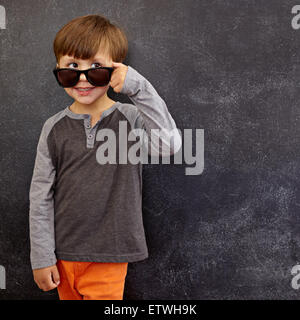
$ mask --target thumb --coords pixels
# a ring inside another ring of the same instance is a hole
[[[55,266],[52,270],[52,278],[54,283],[58,286],[60,282],[60,277],[57,267]]]
[[[122,63],[116,62],[112,62],[112,66],[114,67],[118,67],[122,65]]]

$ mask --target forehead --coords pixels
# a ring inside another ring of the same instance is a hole
[[[76,58],[72,55],[64,55],[60,58],[60,62],[63,63],[68,63],[69,61],[73,61],[75,60],[81,62],[85,62],[83,61],[89,62],[93,62],[97,60],[98,62],[103,63],[103,64],[108,63],[111,61],[111,57],[106,53],[105,54],[102,50],[101,52],[99,51],[95,56],[88,59],[80,59]]]

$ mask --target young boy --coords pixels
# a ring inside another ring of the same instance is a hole
[[[54,41],[54,51],[57,63],[54,73],[58,82],[75,101],[71,104],[45,121],[39,139],[29,195],[30,199],[30,221],[31,263],[35,281],[41,290],[47,291],[57,288],[60,299],[122,300],[128,263],[146,259],[148,255],[142,217],[142,164],[99,163],[97,156],[98,148],[106,143],[97,137],[100,130],[109,129],[116,133],[117,156],[119,153],[119,123],[125,121],[127,125],[127,135],[131,129],[142,129],[146,131],[148,140],[143,137],[143,143],[151,142],[151,148],[163,155],[162,148],[151,137],[150,129],[166,129],[161,142],[164,147],[170,147],[170,154],[177,152],[181,146],[181,137],[164,101],[149,82],[132,67],[121,64],[127,55],[128,45],[127,38],[122,30],[101,15],[88,15],[73,19],[58,32]],[[123,103],[110,99],[106,94],[110,85],[115,92],[127,94],[134,104]],[[128,141],[127,152],[133,141]]]

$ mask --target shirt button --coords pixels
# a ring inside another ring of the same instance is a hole
[[[92,133],[91,135],[90,133],[88,136],[89,139],[92,139],[93,137]]]

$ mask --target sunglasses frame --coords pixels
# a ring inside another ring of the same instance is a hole
[[[100,69],[105,69],[109,71],[109,81],[110,81],[112,73],[114,69],[113,67],[97,67],[95,68],[90,68],[85,70],[81,70],[69,68],[57,68],[53,69],[53,72],[57,81],[59,85],[65,88],[67,88],[74,87],[79,81],[81,73],[84,73],[86,78],[90,84],[91,84],[94,86],[102,87],[97,85],[96,85],[91,81],[90,80],[88,76],[88,72],[91,70]],[[62,70],[71,70],[76,72],[77,74],[77,80],[74,86],[63,86],[60,82],[58,78],[58,72]],[[104,84],[103,86],[105,86]]]

